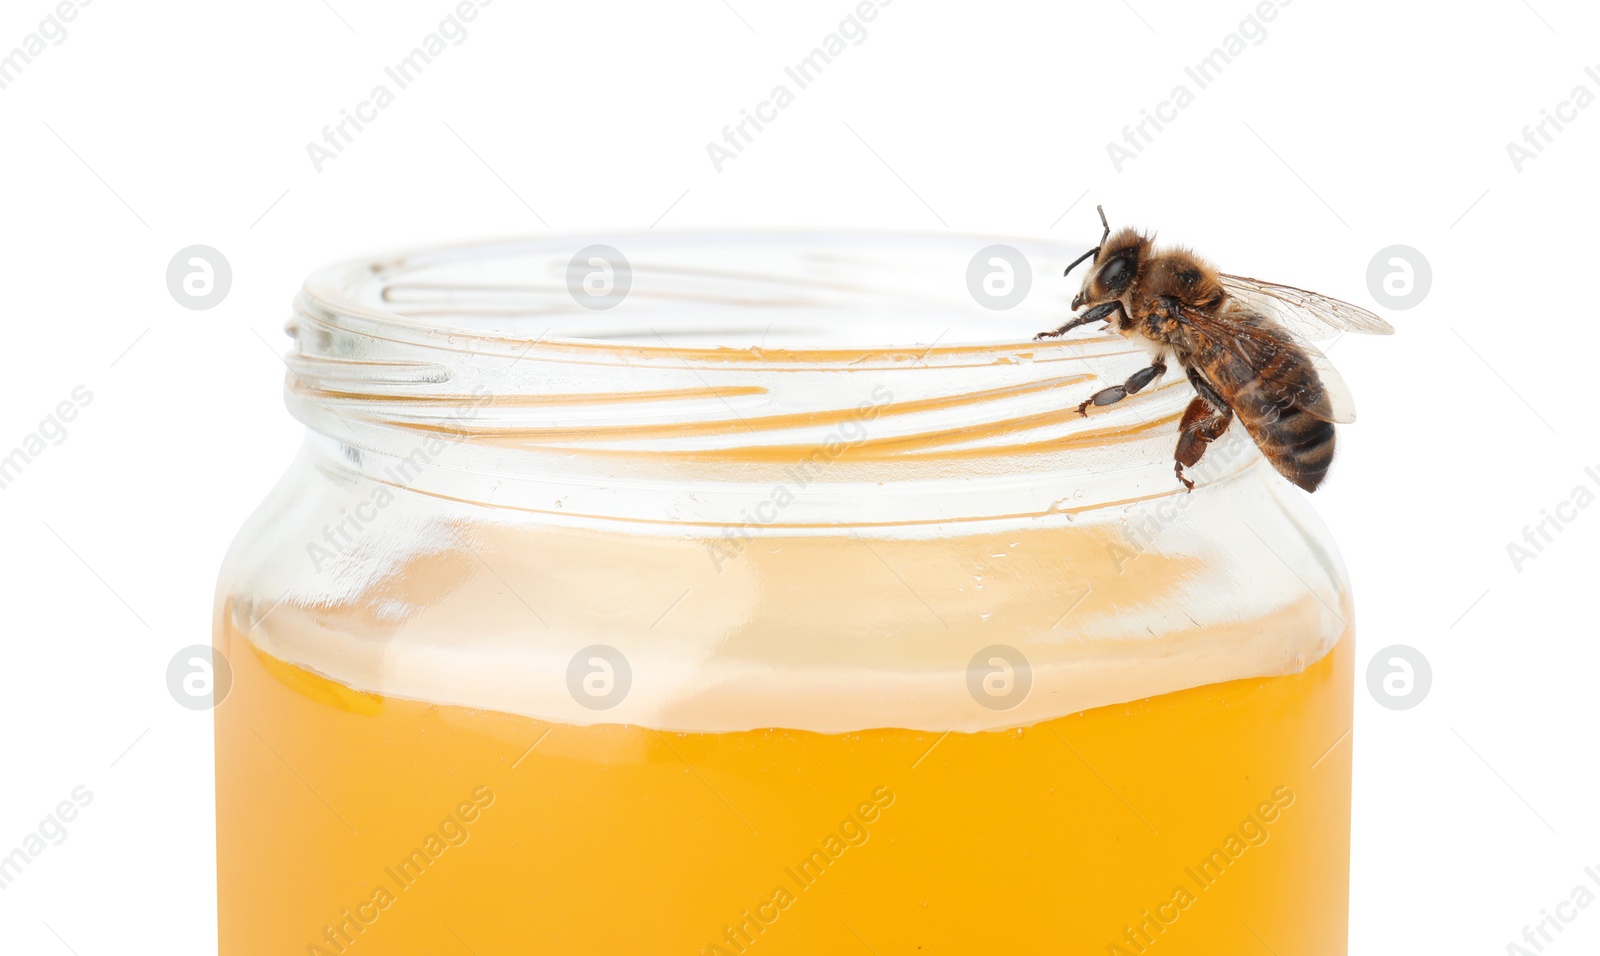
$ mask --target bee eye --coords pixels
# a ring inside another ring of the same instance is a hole
[[[1119,294],[1125,289],[1132,279],[1134,270],[1130,261],[1125,257],[1119,256],[1108,261],[1099,273],[1099,280],[1109,293]]]

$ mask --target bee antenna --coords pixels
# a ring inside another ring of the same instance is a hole
[[[1072,262],[1063,272],[1063,276],[1069,275],[1072,270],[1085,261],[1097,256],[1101,250],[1101,246],[1096,246],[1083,254]]]
[[[1086,260],[1097,257],[1103,246],[1109,237],[1110,227],[1102,205],[1097,205],[1097,211],[1101,219],[1104,230],[1102,237],[1101,244],[1088,251],[1072,262],[1063,273],[1063,277],[1070,274],[1071,270]]]

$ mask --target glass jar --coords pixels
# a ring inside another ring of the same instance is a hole
[[[357,262],[313,275],[295,305],[286,399],[308,431],[302,453],[236,539],[219,582],[215,643],[232,667],[232,691],[216,710],[220,954],[835,953],[1252,952],[1345,953],[1352,701],[1352,616],[1344,568],[1304,495],[1277,476],[1238,427],[1210,447],[1187,494],[1172,473],[1178,418],[1191,392],[1180,374],[1084,417],[1077,404],[1146,363],[1145,352],[1115,335],[1033,342],[1066,318],[1072,289],[1053,279],[1080,248],[969,237],[798,233],[550,237]]]

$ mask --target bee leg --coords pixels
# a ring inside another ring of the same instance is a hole
[[[1166,370],[1164,359],[1157,359],[1152,365],[1134,373],[1123,384],[1106,388],[1095,393],[1078,407],[1079,414],[1086,416],[1089,405],[1102,406],[1113,404],[1139,391],[1161,376]]]
[[[1180,434],[1175,453],[1175,475],[1188,491],[1193,491],[1194,483],[1183,475],[1184,467],[1194,467],[1202,458],[1208,445],[1226,432],[1233,419],[1233,412],[1225,403],[1215,407],[1203,397],[1195,397],[1187,408],[1180,423]]]
[[[1122,311],[1121,303],[1117,300],[1088,309],[1054,330],[1040,333],[1034,336],[1035,340],[1057,337],[1076,327],[1105,319],[1115,313]]]
[[[1035,340],[1058,337],[1062,335],[1066,332],[1079,325],[1086,324],[1075,319],[1064,324],[1056,329],[1039,333],[1034,336]]]

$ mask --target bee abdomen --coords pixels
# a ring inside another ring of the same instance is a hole
[[[1325,478],[1333,460],[1335,445],[1335,425],[1292,405],[1278,407],[1269,407],[1262,415],[1240,409],[1240,417],[1265,456],[1278,472],[1305,491],[1315,491]]]

